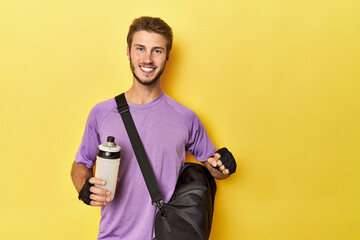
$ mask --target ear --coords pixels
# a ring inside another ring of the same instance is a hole
[[[127,51],[126,49],[128,58],[130,61],[130,50],[128,44],[127,46]]]

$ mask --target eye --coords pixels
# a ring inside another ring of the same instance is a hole
[[[140,47],[138,47],[135,49],[141,52],[145,51],[144,50],[144,48]]]
[[[162,53],[162,51],[158,49],[156,49],[155,48],[154,53],[158,54]]]

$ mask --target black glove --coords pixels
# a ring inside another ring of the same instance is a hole
[[[91,200],[90,198],[90,194],[91,196],[90,188],[95,185],[93,183],[92,185],[89,181],[90,178],[88,178],[82,188],[79,193],[78,199],[83,201],[85,204],[90,205]]]
[[[221,158],[220,159],[225,168],[229,170],[229,174],[231,174],[235,172],[237,167],[236,162],[231,152],[226,148],[222,148],[216,151],[217,154],[218,152],[221,156]]]

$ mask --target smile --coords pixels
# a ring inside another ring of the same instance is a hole
[[[149,74],[152,73],[155,69],[156,68],[148,67],[141,67],[139,68],[143,71],[142,72]]]

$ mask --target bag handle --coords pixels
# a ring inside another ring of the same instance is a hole
[[[132,146],[144,179],[152,200],[152,204],[158,206],[160,209],[163,199],[158,187],[158,185],[144,148],[130,112],[124,93],[123,93],[115,97],[117,105],[118,112],[120,113]]]

